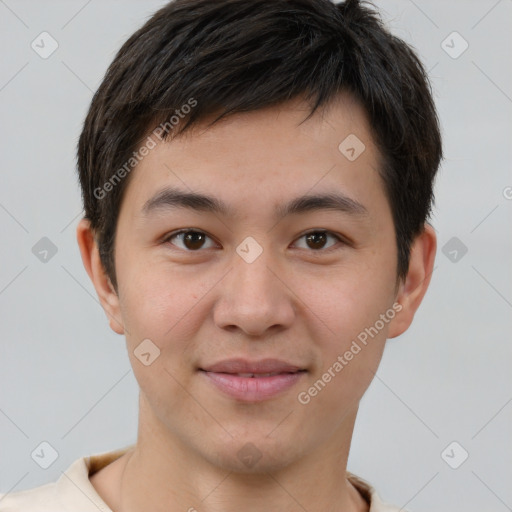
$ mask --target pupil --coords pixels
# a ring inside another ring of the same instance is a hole
[[[203,234],[201,233],[193,232],[189,232],[185,234],[184,242],[186,246],[190,249],[197,249],[201,247]]]
[[[306,236],[309,243],[311,240],[313,243],[313,247],[311,248],[321,248],[325,242],[326,237],[325,233],[318,232],[316,233],[312,233]],[[318,237],[321,239],[319,244],[317,243],[318,241]],[[315,245],[319,245],[321,247],[316,247]]]

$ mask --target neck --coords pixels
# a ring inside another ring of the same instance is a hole
[[[256,466],[258,470],[247,468],[241,471],[222,460],[208,460],[191,447],[179,442],[152,413],[149,405],[141,400],[140,418],[137,443],[126,459],[120,477],[116,512],[132,512],[181,510],[191,512],[258,512],[262,510],[279,510],[285,512],[307,511],[312,512],[368,512],[368,506],[359,493],[346,478],[346,465],[357,409],[346,416],[332,437],[321,442],[313,452],[301,454],[293,463],[282,466],[279,460]]]

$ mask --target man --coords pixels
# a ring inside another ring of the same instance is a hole
[[[372,11],[355,0],[337,4],[325,0],[175,0],[161,9],[122,46],[92,101],[79,142],[78,169],[86,214],[76,229],[82,259],[114,332],[125,336],[131,364],[140,387],[138,436],[135,445],[77,460],[57,482],[3,497],[0,510],[151,512],[176,511],[222,512],[239,511],[379,512],[399,509],[383,503],[372,485],[347,471],[347,460],[359,403],[377,370],[387,340],[407,330],[429,284],[436,252],[436,236],[427,221],[433,199],[433,181],[442,156],[440,133],[427,78],[414,52],[402,41],[389,34]]]

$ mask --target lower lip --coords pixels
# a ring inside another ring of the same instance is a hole
[[[273,376],[261,377],[243,377],[231,374],[211,372],[201,370],[202,373],[220,390],[233,398],[244,401],[255,402],[263,401],[271,398],[293,387],[302,377],[305,372],[285,373]]]

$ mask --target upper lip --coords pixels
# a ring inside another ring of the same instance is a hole
[[[290,373],[304,370],[304,368],[287,362],[282,360],[269,358],[256,361],[249,361],[242,358],[234,358],[225,360],[200,368],[202,370],[211,372],[237,374],[238,373],[252,373],[256,374],[275,373]]]

